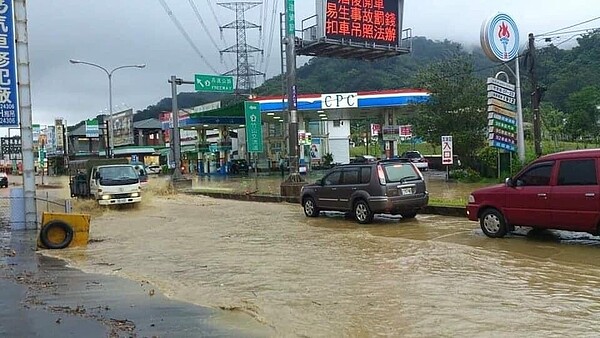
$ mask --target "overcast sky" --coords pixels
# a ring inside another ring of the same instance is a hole
[[[142,109],[171,94],[167,80],[172,74],[191,81],[195,73],[213,74],[215,69],[219,74],[234,67],[234,57],[225,57],[226,63],[222,63],[217,49],[209,38],[209,33],[220,49],[235,43],[234,30],[224,30],[222,40],[218,27],[234,20],[234,12],[217,5],[216,0],[28,0],[33,112],[34,123],[49,124],[57,117],[64,117],[70,125],[108,110],[108,78],[102,71],[89,66],[69,64],[71,58],[97,63],[110,69],[121,65],[145,63],[146,69],[123,69],[116,72],[113,78],[113,102],[117,109],[125,106]],[[413,28],[413,35],[424,36],[436,40],[448,39],[478,46],[480,28],[484,19],[499,11],[509,13],[517,22],[523,39],[531,32],[540,34],[593,18],[600,13],[600,2],[588,0],[572,0],[567,2],[554,0],[512,0],[496,1],[470,0],[406,0],[403,26]],[[259,62],[259,69],[267,72],[269,78],[280,71],[279,55],[278,14],[273,21],[277,27],[272,29],[272,13],[282,12],[284,0],[264,0],[265,9],[259,6],[247,12],[247,19],[265,27],[261,41],[257,30],[248,31],[248,43],[265,50],[265,57],[270,54],[270,59]],[[300,19],[315,14],[315,0],[295,0],[298,26]],[[173,23],[160,2],[165,1],[197,47],[202,57],[193,49]],[[209,32],[201,26],[189,1],[194,1]],[[576,28],[600,27],[599,20]],[[193,86],[179,86],[179,91],[193,91]],[[0,135],[6,135],[6,129],[0,128]],[[272,41],[269,33],[275,31]]]

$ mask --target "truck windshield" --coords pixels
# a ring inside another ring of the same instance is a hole
[[[136,172],[132,166],[113,166],[109,167],[101,167],[97,170],[100,176],[100,185],[116,185],[133,184],[139,182],[139,178]]]

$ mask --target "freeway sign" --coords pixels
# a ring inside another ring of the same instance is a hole
[[[245,118],[246,128],[247,148],[248,152],[254,152],[258,153],[263,152],[263,145],[262,124],[260,106],[259,102],[245,102]]]
[[[231,93],[234,91],[233,80],[233,76],[206,75],[202,74],[195,74],[195,90],[205,92],[214,92]]]

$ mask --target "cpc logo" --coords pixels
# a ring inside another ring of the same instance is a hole
[[[485,22],[481,33],[481,41],[482,47],[487,56],[493,60],[496,61],[506,62],[512,60],[518,55],[519,49],[519,32],[515,21],[507,14],[500,13]]]
[[[336,94],[323,94],[321,97],[321,108],[324,109],[349,108],[354,108],[358,107],[358,102],[357,93],[340,93]]]

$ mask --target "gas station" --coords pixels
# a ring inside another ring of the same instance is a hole
[[[397,130],[400,137],[398,121],[415,111],[414,106],[428,101],[429,93],[418,89],[399,89],[393,90],[344,93],[311,94],[299,95],[297,99],[299,132],[299,162],[307,167],[320,162],[322,154],[331,153],[335,163],[348,163],[350,159],[350,125],[353,120],[366,120],[373,124],[381,125],[382,132]],[[244,158],[255,163],[253,158],[247,157],[247,148],[245,132],[244,103],[238,103],[231,106],[187,114],[180,119],[180,128],[186,131],[196,131],[198,141],[198,157],[199,173],[215,173],[225,164],[235,158]],[[279,96],[253,98],[260,106],[264,147],[262,152],[256,154],[257,163],[259,170],[270,170],[275,169],[280,158],[289,155],[287,147],[289,136],[285,125],[288,121],[286,109],[287,102]],[[398,154],[399,137],[391,136],[384,142],[385,156],[390,157]],[[209,142],[207,138],[208,133],[216,134],[218,142]],[[237,138],[231,136],[237,134]]]

